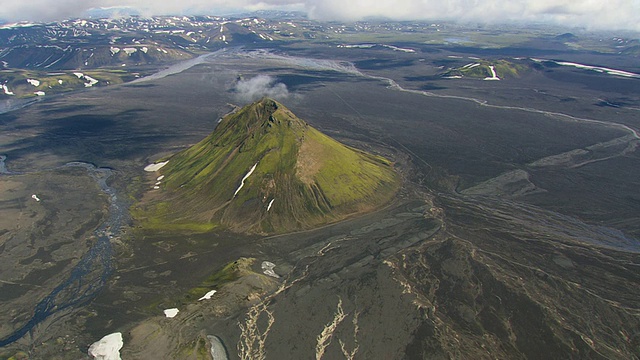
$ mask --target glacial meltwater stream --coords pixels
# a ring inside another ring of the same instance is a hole
[[[84,304],[96,296],[106,283],[113,270],[112,261],[112,249],[110,238],[119,233],[125,214],[125,207],[119,204],[115,190],[107,185],[107,180],[114,172],[110,169],[97,167],[91,164],[79,162],[72,162],[64,165],[59,168],[78,167],[85,168],[90,176],[96,181],[102,192],[108,196],[109,204],[109,212],[106,219],[94,232],[97,239],[95,243],[73,268],[66,279],[55,288],[35,306],[31,319],[7,337],[0,340],[0,347],[13,343],[21,338],[44,320],[56,313],[72,307]],[[6,156],[0,156],[0,177],[15,174],[7,169],[5,163]]]

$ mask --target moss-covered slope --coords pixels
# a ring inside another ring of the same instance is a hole
[[[498,78],[502,79],[507,78],[516,78],[529,69],[529,66],[525,63],[521,61],[514,62],[503,59],[493,61],[478,59],[477,60],[460,67],[449,69],[441,76],[446,77],[464,77],[484,79],[485,78],[491,78],[493,75],[492,68]]]
[[[242,232],[278,233],[307,228],[338,220],[350,215],[371,210],[389,201],[399,187],[399,179],[388,160],[346,146],[317,131],[274,100],[265,98],[225,117],[211,135],[195,145],[173,156],[157,174],[164,177],[152,200],[142,204],[134,213],[143,226],[148,228],[206,230],[219,226]]]

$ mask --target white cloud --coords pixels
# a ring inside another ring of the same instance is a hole
[[[270,76],[264,75],[259,75],[250,79],[238,81],[234,88],[237,97],[244,102],[249,102],[257,100],[263,97],[270,97],[276,99],[283,99],[289,97],[289,92],[285,84],[281,83],[276,83],[276,80]]]
[[[534,22],[549,22],[561,25],[576,26],[594,29],[622,29],[640,31],[640,0],[472,0],[405,0],[401,2],[390,0],[353,0],[348,2],[341,0],[307,0],[307,9],[310,17],[320,19],[358,20],[367,17],[385,17],[402,20],[433,19],[467,21],[490,23]]]
[[[151,15],[174,14],[216,14],[263,9],[304,9],[312,18],[326,20],[356,20],[368,17],[383,17],[402,20],[454,20],[492,23],[515,22],[548,22],[570,26],[577,26],[593,29],[622,29],[640,31],[640,0],[384,0],[237,0],[233,2],[226,0],[45,0],[16,1],[3,0],[0,9],[0,18],[10,21],[27,20],[37,21],[44,20],[55,20],[80,16],[90,8],[121,6],[129,6],[139,9],[140,13]]]

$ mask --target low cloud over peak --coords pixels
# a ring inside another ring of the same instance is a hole
[[[259,75],[249,79],[243,79],[237,82],[233,90],[234,90],[238,99],[245,103],[257,100],[263,97],[270,97],[279,100],[286,98],[290,95],[285,84],[276,82],[276,80],[270,76],[264,75]]]

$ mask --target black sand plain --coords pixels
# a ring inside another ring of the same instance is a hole
[[[282,48],[279,57],[246,54],[250,49],[228,52],[178,74],[157,80],[59,96],[1,116],[0,153],[7,156],[7,169],[24,172],[27,185],[43,171],[75,160],[115,169],[110,184],[128,204],[153,184],[152,176],[141,171],[145,165],[202,139],[214,129],[218,119],[242,101],[233,89],[239,75],[247,79],[263,73],[288,86],[289,96],[278,100],[310,124],[341,141],[394,159],[406,182],[393,204],[372,214],[308,232],[265,238],[218,232],[211,234],[141,234],[127,228],[113,239],[116,268],[108,284],[89,304],[54,315],[6,349],[30,351],[34,358],[80,358],[90,344],[108,333],[121,330],[125,336],[124,358],[156,358],[165,349],[178,358],[206,334],[219,336],[234,359],[245,350],[264,352],[268,358],[347,357],[345,351],[363,358],[530,358],[638,358],[640,351],[638,248],[640,201],[637,190],[640,168],[636,138],[618,124],[637,130],[640,87],[637,79],[618,78],[568,67],[547,68],[500,81],[435,78],[436,60],[449,59],[445,51],[410,54],[372,50],[321,48]],[[218,302],[200,303],[184,295],[214,272],[238,258],[255,258],[253,269],[258,274],[260,261],[274,261],[279,279],[239,283],[220,292]],[[319,57],[355,63],[361,73],[331,70],[325,63],[299,61]],[[0,335],[3,339],[30,317],[27,305]],[[253,314],[263,343],[241,331]],[[491,57],[504,55],[466,48],[455,55]],[[162,308],[185,307],[182,317],[163,319]],[[334,321],[333,342],[321,343],[318,337]],[[15,285],[1,283],[2,297],[20,295]],[[427,95],[390,88],[388,81],[376,77],[391,78],[406,90],[429,91]],[[87,213],[72,200],[64,200],[79,218]],[[155,334],[167,347],[159,350],[146,334]],[[3,313],[14,311],[10,301],[1,301]],[[52,268],[49,279],[58,279],[60,269]],[[621,66],[621,58],[600,59]],[[51,244],[30,251],[54,251]],[[519,56],[537,56],[531,49]],[[545,58],[563,56],[544,52]],[[9,181],[22,181],[12,174]],[[87,240],[79,233],[76,241]]]

